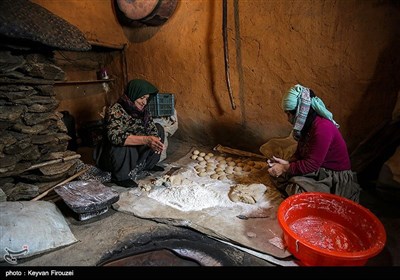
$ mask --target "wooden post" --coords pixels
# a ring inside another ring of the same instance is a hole
[[[63,158],[57,159],[45,162],[44,162],[30,166],[30,167],[23,171],[24,172],[32,170],[38,168],[53,164],[60,163],[75,159],[78,159],[82,156],[78,154],[75,155],[70,156]]]

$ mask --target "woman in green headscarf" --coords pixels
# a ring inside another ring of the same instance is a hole
[[[269,174],[275,178],[279,189],[286,195],[292,195],[296,193],[315,191],[320,192],[326,192],[343,196],[357,202],[359,201],[360,188],[357,182],[357,178],[355,173],[351,171],[351,167],[350,160],[346,144],[339,130],[339,125],[334,121],[332,113],[326,107],[322,100],[316,96],[312,90],[299,84],[297,84],[288,91],[282,100],[282,107],[288,118],[288,120],[293,126],[293,136],[298,142],[297,149],[292,159],[288,161],[275,157],[268,161],[270,167],[268,170]]]
[[[140,173],[145,170],[162,171],[162,167],[156,165],[160,159],[161,153],[165,147],[163,143],[164,141],[164,128],[159,124],[155,124],[147,107],[148,102],[158,93],[158,89],[153,85],[147,81],[139,79],[134,79],[129,82],[124,94],[120,97],[118,101],[108,109],[105,120],[106,132],[102,142],[95,151],[94,158],[98,167],[105,171],[111,172],[111,180],[120,186],[129,187],[135,187],[138,185],[135,181]]]

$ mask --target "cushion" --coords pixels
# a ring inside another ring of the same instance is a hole
[[[0,202],[0,252],[7,252],[1,260],[12,264],[16,264],[19,258],[23,258],[54,250],[60,247],[72,244],[78,241],[71,231],[64,217],[54,203],[46,201],[7,201],[5,202]]]

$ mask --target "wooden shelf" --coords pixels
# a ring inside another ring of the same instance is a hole
[[[78,84],[87,84],[102,83],[106,83],[114,81],[114,79],[105,79],[103,80],[91,80],[73,81],[57,81],[56,80],[55,85],[61,85]]]

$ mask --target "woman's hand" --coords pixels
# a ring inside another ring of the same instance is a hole
[[[151,136],[145,136],[146,141],[146,145],[150,147],[153,151],[158,154],[161,154],[164,149],[164,145],[159,137]]]
[[[124,146],[129,146],[146,145],[148,146],[154,151],[158,154],[161,154],[165,147],[160,138],[158,137],[153,136],[129,135],[126,139],[124,143]]]
[[[268,172],[271,176],[275,177],[279,177],[289,169],[289,162],[285,160],[273,156],[273,158],[272,159],[268,159],[267,162],[269,167]]]

